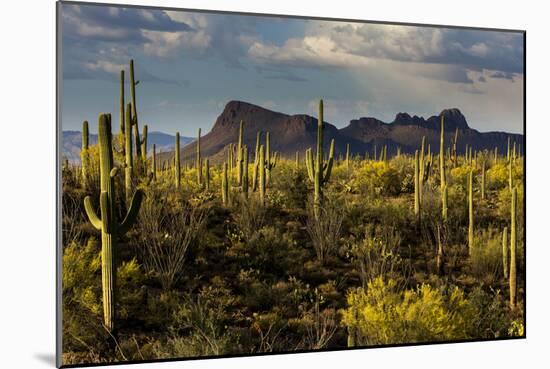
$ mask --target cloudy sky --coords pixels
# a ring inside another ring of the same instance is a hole
[[[456,107],[462,111],[471,126],[481,131],[499,130],[523,133],[523,37],[520,33],[389,25],[191,12],[63,4],[61,16],[62,34],[62,122],[64,130],[80,130],[82,120],[89,120],[94,132],[98,112],[111,112],[118,118],[119,74],[121,69],[128,71],[129,60],[133,58],[136,64],[138,107],[141,124],[148,123],[151,130],[194,136],[198,127],[208,131],[229,100],[241,100],[290,114],[303,113],[315,115],[318,98],[325,99],[325,120],[341,128],[357,117],[373,116],[390,123],[398,111],[427,117],[437,114],[444,108]]]

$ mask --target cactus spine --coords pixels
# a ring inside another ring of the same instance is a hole
[[[84,121],[82,125],[82,135],[81,158],[81,172],[83,188],[87,189],[88,185],[88,177],[89,155],[88,149],[89,147],[89,130],[88,121]]]
[[[510,273],[509,278],[510,300],[510,308],[515,309],[517,302],[517,298],[516,294],[517,288],[517,284],[516,275],[517,271],[516,250],[517,246],[516,241],[516,228],[517,194],[517,188],[512,189],[511,210],[511,222],[510,245]]]
[[[124,123],[124,138],[125,150],[124,148],[125,156],[125,195],[126,201],[129,201],[132,192],[133,178],[133,149],[131,123],[131,103],[128,103],[126,107],[126,111]]]
[[[200,129],[199,127],[198,132],[196,147],[196,159],[195,166],[197,173],[197,184],[202,187],[202,170],[201,149],[200,145],[201,135],[201,127]]]
[[[470,170],[469,174],[468,183],[468,210],[469,218],[468,237],[468,241],[469,255],[471,256],[473,251],[474,245],[474,227],[473,204],[473,170]]]
[[[331,140],[328,162],[324,163],[323,158],[323,140],[324,132],[323,109],[323,100],[320,100],[319,105],[319,109],[317,131],[317,146],[316,159],[313,159],[313,155],[310,147],[306,152],[306,165],[309,178],[314,184],[314,210],[317,217],[318,213],[318,210],[322,200],[322,187],[330,178],[332,168],[334,159],[334,139]]]
[[[126,216],[119,225],[116,220],[114,179],[118,169],[113,167],[112,137],[111,128],[111,114],[100,114],[98,128],[100,159],[100,215],[98,216],[92,204],[90,195],[83,200],[86,213],[91,223],[96,229],[101,231],[102,241],[101,257],[102,273],[102,287],[104,323],[109,332],[114,332],[116,316],[115,307],[117,254],[117,238],[125,234],[136,220],[144,193],[140,190],[136,191],[130,203]]]
[[[503,268],[503,274],[505,279],[509,278],[508,277],[509,269],[509,261],[508,263],[509,257],[508,252],[509,248],[507,236],[508,234],[508,227],[504,227],[502,237],[502,246]]]
[[[242,184],[243,162],[243,135],[244,123],[242,120],[240,121],[238,138],[237,155],[237,184],[240,185]]]
[[[174,167],[175,181],[176,189],[180,189],[181,183],[181,177],[180,156],[180,133],[176,131],[175,144],[175,148]]]
[[[414,214],[419,217],[420,211],[420,191],[419,186],[420,188],[419,167],[419,154],[418,150],[415,151],[414,168]]]
[[[229,186],[228,169],[228,165],[226,161],[223,166],[223,172],[221,184],[222,189],[222,202],[225,206],[229,204]]]

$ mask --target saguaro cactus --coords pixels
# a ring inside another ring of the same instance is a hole
[[[175,144],[175,148],[174,167],[175,181],[176,189],[180,189],[181,183],[181,177],[180,156],[180,133],[176,131]]]
[[[295,153],[295,168],[298,169],[299,169],[300,164],[299,163],[299,153],[297,150]]]
[[[116,220],[114,178],[118,171],[113,165],[111,122],[111,114],[100,114],[98,128],[100,159],[100,215],[98,216],[92,204],[90,195],[84,199],[84,207],[90,222],[96,229],[101,231],[102,245],[101,254],[102,276],[102,287],[104,323],[109,332],[114,332],[116,316],[115,308],[117,259],[117,238],[127,232],[136,220],[144,193],[138,189],[133,197],[124,220],[119,224]]]
[[[517,188],[512,189],[511,208],[511,222],[510,245],[510,273],[509,277],[510,301],[510,305],[511,309],[515,309],[517,302],[517,294],[516,296],[517,288],[517,266],[516,255],[517,251],[516,226],[517,196]]]
[[[143,127],[142,136],[140,143],[141,147],[141,159],[143,163],[144,167],[146,167],[147,159],[147,147],[148,129],[148,125],[144,125]]]
[[[207,157],[205,160],[205,187],[206,191],[209,191],[210,189],[210,173],[209,160]]]
[[[319,108],[317,132],[317,146],[316,159],[313,159],[313,155],[310,147],[306,152],[306,165],[309,179],[314,183],[314,205],[315,213],[318,214],[318,209],[321,204],[322,198],[322,189],[324,185],[330,178],[332,168],[334,159],[334,138],[331,142],[329,153],[328,161],[324,163],[323,152],[324,126],[323,115],[323,100],[320,100],[319,104]]]
[[[504,227],[502,237],[502,248],[503,274],[505,279],[508,279],[509,267],[509,255],[508,250],[509,248],[507,234],[508,236],[508,227]]]
[[[485,159],[483,159],[482,162],[481,182],[481,199],[485,200],[485,191],[486,173],[486,168],[485,170],[486,164]]]
[[[223,166],[223,171],[221,184],[222,198],[222,202],[225,206],[229,204],[229,186],[228,169],[228,165],[226,161]]]
[[[81,156],[81,168],[82,184],[85,189],[88,187],[88,178],[89,154],[88,150],[89,146],[89,130],[88,121],[84,121],[82,125],[82,133]]]
[[[199,127],[198,132],[196,147],[196,157],[195,166],[197,173],[197,184],[202,187],[202,168],[201,149],[200,145],[201,139],[201,127],[200,129]]]
[[[445,185],[442,192],[442,218],[444,222],[446,222],[448,218],[448,187],[449,186]]]
[[[125,81],[124,74],[124,70],[120,70],[120,94],[119,98],[120,102],[120,129],[123,136],[125,132],[125,91],[124,87]]]
[[[426,138],[427,137],[423,136],[421,142],[421,149],[419,153],[419,185],[418,189],[419,193],[419,198],[420,204],[422,203],[423,193],[424,182],[425,160],[425,146]]]
[[[346,159],[345,157],[346,167],[349,172],[350,167],[350,163],[349,159],[350,153],[350,146],[348,142],[346,145]]]
[[[152,177],[153,180],[156,180],[157,165],[156,162],[156,144],[153,144],[152,161],[151,169]]]
[[[136,95],[135,88],[139,82],[135,80],[134,65],[133,58],[130,62],[130,82],[132,105],[132,116],[131,121],[134,128],[134,137],[136,144],[136,158],[141,158],[141,143],[139,131],[137,110],[136,99]]]
[[[237,184],[240,185],[242,184],[243,159],[243,135],[244,123],[242,120],[240,121],[238,138],[237,151]]]
[[[468,241],[469,255],[471,256],[473,251],[474,245],[474,226],[473,203],[473,170],[470,170],[468,180],[468,212],[469,216],[468,237]]]
[[[442,274],[443,270],[444,257],[442,240],[441,239],[441,231],[440,226],[437,226],[437,239],[438,247],[437,245],[436,266],[437,272],[440,276]]]
[[[260,147],[261,131],[258,131],[256,135],[255,155],[254,158],[253,176],[252,181],[252,191],[256,192],[257,186],[258,174],[260,159],[259,157]]]
[[[260,145],[259,152],[259,186],[260,200],[262,204],[265,204],[266,184],[266,177],[265,154],[265,149],[263,145]]]
[[[133,144],[132,140],[131,119],[131,103],[128,103],[126,107],[126,111],[124,123],[124,141],[125,147],[124,151],[125,155],[125,195],[126,201],[129,201],[132,192],[134,163],[133,162]]]
[[[245,198],[248,198],[249,176],[248,178],[248,163],[249,157],[248,152],[248,148],[245,144],[242,147],[242,154],[241,156],[243,161],[243,165],[241,183],[241,188]]]
[[[278,154],[276,153],[275,152],[272,156],[270,145],[270,133],[269,130],[266,134],[265,157],[266,180],[266,186],[269,186],[271,181],[272,171],[276,166],[278,159]]]
[[[458,133],[459,133],[458,126],[455,131],[454,139],[453,142],[452,147],[453,147],[452,151],[453,159],[453,167],[455,167],[456,168],[458,164],[457,147]]]
[[[442,115],[441,118],[441,122],[440,143],[440,155],[439,159],[440,169],[440,187],[442,191],[446,184],[445,163],[445,151],[444,130],[444,115]]]
[[[420,180],[419,175],[420,177],[419,168],[419,154],[418,150],[415,151],[414,168],[414,214],[419,217],[420,211]]]

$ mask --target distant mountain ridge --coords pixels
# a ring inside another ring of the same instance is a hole
[[[508,138],[518,143],[523,143],[523,135],[503,132],[481,132],[469,127],[466,119],[458,108],[444,109],[440,114],[432,116],[427,119],[402,112],[397,114],[390,124],[372,117],[365,117],[352,120],[347,127],[339,129],[325,121],[324,147],[328,149],[331,139],[335,140],[336,155],[345,153],[346,145],[349,144],[351,153],[364,155],[367,151],[372,155],[375,148],[378,152],[384,145],[388,145],[388,154],[393,155],[399,146],[402,152],[413,153],[419,146],[424,135],[433,152],[439,151],[441,115],[444,115],[446,147],[450,145],[457,128],[459,132],[457,148],[459,153],[464,153],[466,145],[473,146],[476,150],[493,149],[497,147],[502,154],[507,148]],[[237,142],[240,120],[244,121],[245,125],[243,141],[253,153],[257,132],[262,131],[262,143],[265,142],[265,132],[269,131],[271,138],[271,149],[280,152],[283,156],[292,157],[297,150],[302,156],[305,149],[316,146],[317,118],[304,114],[290,115],[274,111],[242,101],[229,101],[216,120],[212,129],[201,138],[201,149],[203,157],[213,157],[214,161],[223,159],[224,149],[228,144]],[[183,160],[193,159],[197,145],[193,142],[181,149]],[[165,159],[174,154],[164,153],[160,160]]]
[[[63,157],[74,163],[80,163],[80,153],[82,141],[82,135],[80,131],[68,131],[62,131],[62,153]],[[173,152],[175,145],[175,135],[172,135],[160,132],[152,131],[154,132],[148,132],[148,153],[152,153],[152,145],[156,143],[157,152],[164,152],[168,151]],[[196,138],[180,136],[180,145],[182,147],[192,142]],[[97,144],[97,134],[90,134],[89,136],[90,144]]]

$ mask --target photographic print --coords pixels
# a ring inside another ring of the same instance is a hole
[[[520,338],[525,337],[525,31],[519,31],[177,9],[62,1],[58,5],[58,366],[71,366],[175,360]]]

